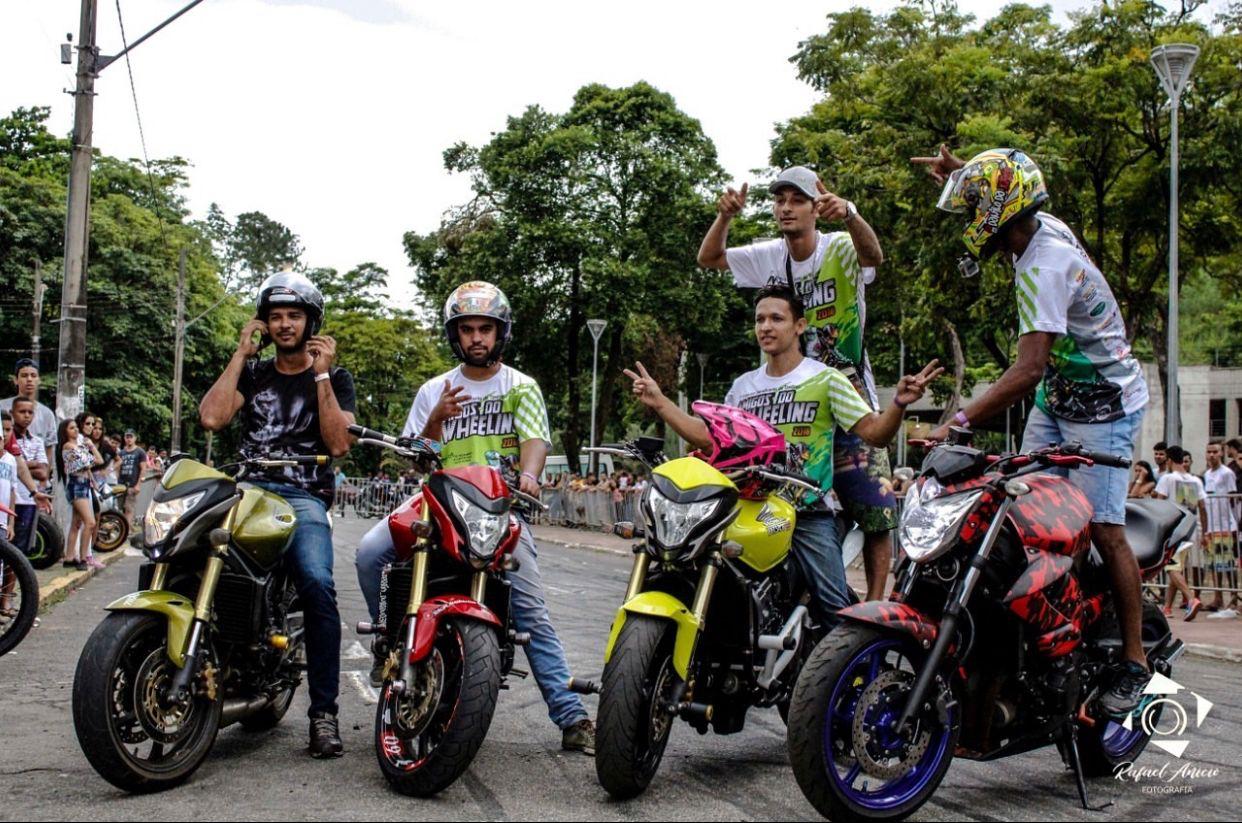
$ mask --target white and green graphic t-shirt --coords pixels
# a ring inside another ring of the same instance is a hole
[[[816,481],[824,491],[831,490],[833,477],[833,441],[835,428],[838,424],[847,431],[872,410],[841,371],[805,357],[800,365],[786,375],[775,377],[768,375],[766,365],[737,377],[723,402],[762,418],[784,434],[791,454],[801,460],[803,473]]]
[[[1054,344],[1035,400],[1040,409],[1053,416],[1075,422],[1092,423],[1114,421],[1146,407],[1149,393],[1138,360],[1132,355],[1120,309],[1108,283],[1065,224],[1051,215],[1039,214],[1040,228],[1015,266],[1020,336],[1033,332],[1047,332],[1059,335]]]
[[[459,415],[444,422],[441,457],[446,468],[474,465],[494,465],[498,456],[518,456],[520,444],[528,440],[541,439],[550,444],[550,431],[545,403],[539,387],[531,377],[503,364],[497,373],[487,381],[474,381],[464,377],[460,366],[425,383],[415,397],[402,436],[417,435],[421,433],[443,392],[446,381],[453,387],[462,387],[469,398]]]
[[[849,232],[839,231],[828,234],[819,232],[815,251],[807,260],[793,260],[784,239],[767,240],[726,250],[726,259],[736,285],[745,288],[759,288],[769,285],[787,285],[791,275],[795,290],[803,301],[808,328],[804,338],[806,355],[831,365],[856,367],[861,374],[870,402],[876,404],[875,386],[863,344],[865,321],[865,286],[875,281],[876,271],[873,267],[861,267]]]

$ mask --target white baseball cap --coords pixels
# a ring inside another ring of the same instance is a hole
[[[802,166],[795,166],[783,170],[769,186],[769,190],[773,195],[782,188],[791,187],[795,188],[813,201],[818,195],[817,185],[818,179],[817,174],[809,168]]]

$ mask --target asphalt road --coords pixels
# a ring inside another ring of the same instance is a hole
[[[304,691],[280,728],[253,735],[235,726],[222,731],[208,760],[188,783],[161,796],[129,797],[96,776],[79,749],[70,718],[71,681],[81,647],[109,601],[133,590],[139,560],[130,557],[104,572],[51,611],[18,651],[0,659],[0,711],[4,719],[0,747],[0,819],[266,819],[347,818],[356,820],[593,819],[610,820],[819,819],[799,791],[787,763],[783,725],[774,709],[752,713],[746,730],[738,735],[700,737],[683,723],[676,729],[659,774],[647,794],[627,803],[612,802],[597,784],[592,759],[560,751],[560,732],[550,723],[534,680],[515,680],[502,696],[486,741],[465,777],[435,800],[408,799],[389,790],[376,765],[371,736],[375,700],[364,680],[369,661],[350,629],[344,633],[341,714],[346,756],[336,761],[314,761],[304,753],[307,732]],[[1158,769],[1169,761],[1168,775],[1182,764],[1220,771],[1215,777],[1148,779],[1139,785],[1105,778],[1090,784],[1095,803],[1114,803],[1104,814],[1081,811],[1072,779],[1051,749],[988,764],[956,761],[937,794],[914,819],[1053,820],[1103,819],[1234,820],[1242,798],[1238,767],[1242,746],[1242,666],[1186,657],[1178,665],[1174,679],[1217,704],[1203,727],[1188,734],[1191,742],[1183,761],[1150,749],[1137,765]],[[627,558],[543,543],[539,559],[552,613],[575,673],[597,676],[608,627],[629,573]],[[353,567],[353,545],[369,523],[347,520],[337,523],[337,582],[343,621],[350,627],[365,614]]]

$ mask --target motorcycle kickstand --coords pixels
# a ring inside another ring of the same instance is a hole
[[[1062,740],[1064,748],[1063,753],[1069,767],[1074,773],[1078,792],[1083,809],[1087,811],[1101,812],[1114,804],[1111,800],[1097,807],[1091,806],[1089,802],[1085,777],[1082,767],[1078,745],[1078,734],[1076,724],[1071,720],[1067,727],[1066,737]]]

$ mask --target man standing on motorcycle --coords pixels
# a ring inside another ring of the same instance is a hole
[[[516,457],[520,463],[520,490],[538,499],[540,492],[539,480],[550,445],[550,432],[543,395],[534,380],[502,362],[502,354],[512,332],[512,312],[504,292],[488,282],[469,282],[456,288],[445,303],[444,330],[451,349],[461,365],[425,383],[416,394],[403,433],[404,437],[421,436],[442,443],[441,459],[445,468],[497,465],[499,459]],[[511,607],[516,630],[531,635],[525,651],[552,720],[562,731],[562,748],[594,753],[594,727],[579,696],[568,689],[570,671],[561,643],[551,623],[537,563],[536,546],[528,524],[521,519],[521,537],[514,555],[521,567],[506,574],[512,586]],[[379,620],[379,589],[383,567],[396,558],[386,517],[365,535],[357,552],[358,579],[373,620]],[[371,680],[376,681],[383,663],[378,654]]]
[[[728,188],[718,201],[718,215],[701,244],[697,259],[701,267],[730,270],[736,285],[742,288],[781,284],[794,290],[806,308],[803,348],[806,355],[843,372],[872,409],[879,409],[873,377],[864,344],[865,312],[864,288],[873,282],[883,257],[878,237],[851,202],[827,190],[814,171],[798,165],[782,171],[771,185],[772,209],[783,237],[727,249],[729,224],[745,205],[748,183],[739,192]],[[882,599],[892,559],[891,531],[896,527],[896,500],[888,479],[891,474],[887,449],[870,446],[858,436],[843,429],[834,437],[834,486],[847,517],[858,523],[865,536],[864,554],[869,600]],[[816,230],[817,219],[842,221],[845,230],[825,234]]]
[[[1002,148],[988,150],[963,163],[942,145],[938,156],[913,159],[928,167],[935,181],[945,184],[937,207],[970,216],[962,236],[969,253],[958,262],[964,276],[977,275],[980,260],[1000,251],[1014,266],[1019,328],[1017,359],[984,395],[958,412],[954,422],[962,427],[999,415],[1039,387],[1022,443],[1022,452],[1076,440],[1088,449],[1129,459],[1149,397],[1139,364],[1130,349],[1121,310],[1105,278],[1065,223],[1042,211],[1048,200],[1046,184],[1037,164],[1021,151]],[[1092,541],[1105,560],[1112,582],[1123,645],[1123,661],[1116,666],[1109,691],[1100,696],[1098,706],[1110,716],[1123,717],[1138,707],[1150,676],[1141,641],[1141,573],[1124,531],[1128,471],[1097,465],[1067,473],[1070,480],[1093,504]],[[931,435],[938,441],[949,433],[947,424]]]
[[[724,401],[764,419],[784,434],[802,472],[818,483],[827,496],[811,509],[799,512],[793,535],[793,551],[807,580],[821,621],[852,603],[842,558],[842,526],[828,495],[834,484],[834,432],[838,425],[870,445],[882,449],[896,436],[906,407],[922,397],[928,384],[943,372],[934,360],[917,375],[901,377],[893,402],[881,413],[874,412],[843,373],[801,353],[799,342],[807,326],[805,307],[798,296],[785,285],[762,287],[755,299],[755,332],[768,363],[736,379]],[[706,422],[685,412],[665,396],[640,362],[637,373],[627,370],[635,395],[695,448],[710,450],[711,440]]]
[[[341,457],[349,451],[351,440],[346,428],[354,422],[355,394],[353,379],[347,370],[333,367],[337,346],[331,337],[318,335],[324,316],[324,298],[318,289],[302,274],[287,271],[268,277],[260,287],[255,317],[243,326],[238,347],[224,372],[200,403],[201,424],[211,432],[224,428],[241,412],[243,457],[253,458],[272,453]],[[337,721],[339,684],[341,627],[333,576],[333,548],[328,512],[333,496],[332,470],[326,466],[275,468],[252,482],[284,498],[296,511],[297,527],[286,557],[303,607],[310,700],[310,753],[317,758],[341,756],[343,749]],[[276,343],[276,357],[264,360],[254,359],[268,341]]]

